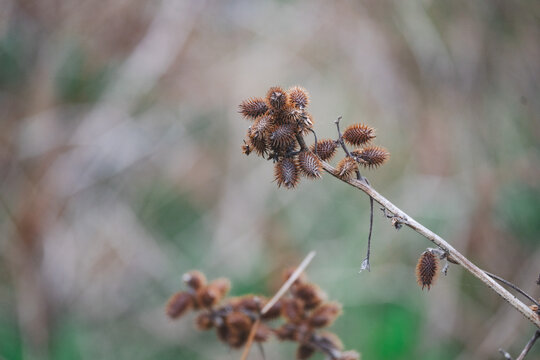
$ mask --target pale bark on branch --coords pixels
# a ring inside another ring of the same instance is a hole
[[[335,175],[337,170],[326,162],[322,162],[324,170],[330,174],[367,194],[394,216],[397,221],[411,228],[435,244],[444,251],[448,253],[452,260],[456,262],[495,292],[530,321],[538,328],[540,328],[540,317],[526,305],[499,284],[442,238],[438,235],[415,220],[404,212],[370,186],[363,182],[355,179],[344,180]]]

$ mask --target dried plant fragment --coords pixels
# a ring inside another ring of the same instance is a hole
[[[328,302],[320,306],[313,311],[310,316],[309,321],[310,326],[317,328],[326,327],[333,323],[337,317],[341,314],[342,310],[341,305],[335,302]]]
[[[239,111],[244,117],[254,119],[264,114],[268,111],[268,106],[264,99],[260,98],[252,98],[245,100],[241,103],[239,107]]]
[[[310,150],[318,155],[321,160],[326,161],[331,159],[335,154],[338,145],[335,140],[329,139],[324,139],[317,142],[315,149],[315,144],[311,145]]]
[[[191,295],[186,292],[178,292],[171,297],[167,303],[166,308],[166,312],[169,317],[173,319],[179,318],[189,310],[193,304],[193,300]]]
[[[197,290],[205,286],[206,286],[207,281],[205,275],[199,271],[195,270],[187,273],[183,275],[182,279],[186,285],[195,290]]]
[[[270,138],[272,147],[276,150],[285,150],[293,145],[296,141],[296,126],[292,124],[283,124],[285,125],[280,125],[274,128],[269,138]]]
[[[297,164],[293,158],[283,158],[275,164],[275,179],[279,187],[284,186],[290,189],[294,188],[298,183],[299,180]]]
[[[314,178],[320,178],[322,170],[322,164],[318,157],[311,152],[304,151],[299,154],[298,159],[298,163],[300,170],[305,177]]]
[[[385,149],[381,147],[377,146],[371,146],[355,150],[351,152],[351,155],[359,159],[361,164],[365,167],[373,168],[374,167],[376,168],[386,162],[389,157],[389,152]]]
[[[426,287],[430,290],[437,278],[439,270],[439,260],[436,255],[435,255],[429,251],[424,251],[420,257],[417,264],[416,269],[417,282],[422,288]]]
[[[343,139],[351,145],[355,146],[359,146],[367,143],[375,137],[375,133],[374,129],[366,125],[362,124],[354,124],[347,127],[343,133]]]
[[[347,180],[352,178],[355,173],[358,169],[358,165],[356,161],[351,157],[344,157],[338,164],[336,170],[336,175],[342,179]]]
[[[250,129],[250,137],[252,138],[265,137],[272,124],[272,120],[270,116],[266,115],[265,115],[256,119]]]
[[[292,287],[291,292],[293,296],[303,301],[306,309],[311,309],[317,307],[324,300],[326,296],[318,286],[314,284],[310,283],[302,283]]]
[[[273,87],[271,88],[270,88],[267,94],[267,100],[271,107],[275,109],[275,110],[279,110],[283,109],[286,104],[288,100],[287,93],[280,87]]]
[[[301,344],[297,349],[296,358],[299,360],[305,360],[310,358],[315,352],[315,348],[307,344]]]
[[[289,97],[290,101],[295,107],[299,109],[303,109],[308,106],[309,102],[309,95],[307,91],[303,88],[298,86],[294,86],[288,90]]]

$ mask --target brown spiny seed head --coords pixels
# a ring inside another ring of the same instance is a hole
[[[418,261],[416,268],[416,275],[418,284],[424,289],[425,286],[429,290],[436,280],[438,275],[439,269],[439,261],[438,257],[429,251],[423,252]]]
[[[178,318],[187,312],[191,308],[193,304],[193,300],[191,295],[187,292],[178,292],[171,297],[168,301],[166,307],[166,312],[169,317],[173,319]]]
[[[330,139],[324,139],[317,142],[315,149],[315,144],[311,144],[310,150],[318,155],[321,160],[326,161],[331,159],[335,155],[336,149],[338,145],[334,140]]]
[[[208,286],[198,290],[196,296],[196,300],[197,304],[201,307],[209,308],[217,304],[221,298],[220,293],[218,289]]]
[[[288,323],[285,323],[280,327],[275,330],[275,333],[278,339],[284,341],[284,340],[295,341],[298,337],[296,325]]]
[[[288,101],[288,97],[286,92],[280,87],[271,87],[268,91],[267,96],[267,100],[271,107],[277,110],[281,110],[285,106]]]
[[[307,107],[309,104],[309,95],[307,91],[303,88],[299,86],[294,86],[288,90],[289,100],[295,107],[299,109],[303,109]]]
[[[330,347],[334,349],[341,350],[343,349],[343,344],[340,339],[337,335],[331,332],[325,331],[324,331],[320,333],[321,342],[323,343],[323,346]]]
[[[282,274],[282,278],[284,282],[288,280],[296,270],[296,268],[294,267],[289,267],[284,270]],[[303,271],[294,282],[293,284],[298,284],[303,283],[307,281],[307,277]]]
[[[281,314],[282,302],[283,301],[279,300],[271,306],[270,309],[263,314],[261,314],[261,318],[264,320],[268,320],[278,318]]]
[[[360,359],[360,355],[355,351],[344,351],[346,352],[342,352],[340,357],[336,360],[358,360]]]
[[[205,276],[202,272],[195,270],[193,270],[183,275],[182,279],[186,285],[195,290],[197,290],[201,288],[202,287],[206,286],[207,281]]]
[[[209,283],[204,292],[206,294],[213,299],[207,299],[214,304],[218,302],[229,292],[231,285],[229,280],[225,278],[218,278]]]
[[[272,120],[270,116],[269,115],[265,115],[256,119],[255,121],[250,128],[250,137],[252,138],[265,137],[267,132],[272,126]]]
[[[226,324],[225,322],[222,323],[217,325],[216,331],[218,336],[218,339],[223,342],[227,343],[227,341],[229,333],[229,328]]]
[[[271,143],[272,148],[276,150],[284,150],[291,146],[296,140],[296,125],[292,124],[286,124],[282,125],[279,125],[273,128],[269,136]]]
[[[364,148],[355,150],[351,152],[351,155],[358,158],[361,162],[364,167],[375,168],[381,165],[386,162],[390,155],[388,151],[382,147],[376,146],[369,146]]]
[[[308,151],[302,151],[298,156],[298,162],[299,168],[302,174],[309,178],[313,178],[313,179],[321,177],[322,169],[322,164],[318,157],[313,154],[312,152]]]
[[[315,352],[315,348],[307,344],[300,344],[298,348],[297,349],[296,355],[296,359],[301,360],[305,360],[310,358]]]
[[[234,311],[226,316],[226,323],[230,330],[241,332],[249,332],[252,325],[252,321],[249,316],[240,311]]]
[[[282,310],[282,315],[286,318],[288,322],[296,324],[300,323],[304,319],[305,315],[304,305],[302,301],[298,299],[294,298],[283,299]]]
[[[207,330],[211,329],[214,325],[214,323],[213,318],[211,314],[206,312],[203,312],[198,315],[195,322],[198,329],[201,330]]]
[[[310,326],[317,328],[326,327],[333,323],[337,317],[341,314],[342,310],[341,304],[334,302],[329,302],[321,305],[314,310],[311,314],[308,321],[309,321]]]
[[[291,292],[294,297],[299,299],[303,301],[305,308],[309,310],[314,308],[321,304],[325,297],[325,295],[319,287],[315,284],[306,282],[291,287]]]
[[[266,155],[268,142],[266,138],[262,136],[260,136],[255,138],[253,137],[248,138],[248,143],[251,147],[259,156],[263,156]]]
[[[348,156],[344,158],[338,163],[336,170],[336,175],[340,178],[346,180],[351,179],[355,173],[358,169],[358,165],[355,159],[353,158]]]
[[[272,329],[265,324],[263,323],[259,323],[255,333],[254,341],[259,342],[266,342],[270,337],[272,333]]]
[[[261,305],[264,300],[259,296],[248,294],[250,295],[245,295],[231,300],[231,304],[235,310],[244,311],[258,312],[262,307]]]
[[[354,124],[347,127],[343,133],[343,139],[351,145],[355,146],[359,146],[366,143],[375,138],[375,133],[374,129],[366,125],[362,124]]]
[[[298,171],[298,166],[294,158],[283,158],[275,164],[274,176],[275,174],[275,179],[279,187],[284,186],[289,189],[293,188],[297,185],[299,180]]]
[[[245,100],[241,103],[239,107],[239,111],[244,117],[254,119],[264,114],[268,111],[268,106],[265,100],[261,98],[252,98]]]

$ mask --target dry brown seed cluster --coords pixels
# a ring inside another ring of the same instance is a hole
[[[179,318],[190,310],[198,311],[195,322],[198,329],[203,330],[215,329],[218,338],[232,348],[238,348],[245,345],[254,326],[258,323],[254,336],[254,341],[260,343],[266,342],[273,334],[280,340],[288,340],[298,342],[297,359],[307,359],[317,351],[325,353],[331,360],[358,360],[360,355],[353,351],[342,352],[342,343],[337,336],[320,329],[330,326],[341,313],[340,303],[326,301],[326,296],[316,284],[307,281],[306,277],[303,273],[289,289],[289,294],[277,302],[265,313],[261,315],[261,310],[268,301],[265,297],[256,295],[247,295],[239,297],[224,298],[230,288],[230,282],[226,279],[217,279],[208,283],[204,275],[198,271],[191,271],[182,277],[189,289],[174,294],[169,300],[166,307],[167,315],[173,319]],[[282,324],[272,327],[269,323],[280,319]],[[284,272],[287,279],[295,269]]]
[[[439,260],[437,256],[428,250],[421,254],[416,267],[416,275],[418,284],[424,289],[425,286],[429,290],[436,280],[438,276],[439,270]]]
[[[348,155],[338,163],[336,175],[344,180],[348,180],[358,173],[358,164],[368,168],[375,168],[381,165],[389,158],[389,154],[383,147],[368,145],[375,136],[375,129],[363,124],[354,124],[347,127],[337,140],[323,139],[311,145],[309,149],[305,144],[304,136],[310,132],[314,134],[312,117],[306,110],[309,103],[309,95],[305,89],[296,86],[286,91],[279,87],[270,88],[265,98],[250,98],[242,102],[239,107],[240,113],[246,118],[252,121],[242,147],[244,153],[248,155],[252,152],[275,162],[274,177],[279,187],[295,188],[302,176],[314,179],[321,177],[322,169],[321,161],[329,161],[335,154],[337,149],[340,144]],[[349,153],[345,148],[345,143],[359,148]]]
[[[279,187],[294,188],[298,183],[301,175],[311,178],[319,178],[323,169],[319,159],[306,148],[302,136],[313,129],[313,119],[306,109],[309,104],[309,95],[305,89],[295,86],[286,91],[279,87],[273,87],[269,89],[266,98],[251,98],[242,102],[239,107],[240,114],[253,121],[247,132],[242,151],[247,155],[254,151],[260,156],[267,156],[275,161],[275,179]]]

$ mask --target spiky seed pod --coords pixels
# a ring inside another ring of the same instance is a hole
[[[178,292],[171,297],[168,301],[166,307],[166,312],[169,317],[173,319],[178,318],[187,312],[193,305],[193,301],[192,297],[189,293],[185,292]]]
[[[310,358],[315,352],[315,348],[309,345],[305,344],[302,344],[297,348],[296,357],[299,360],[305,360]]]
[[[322,291],[316,284],[310,283],[302,283],[291,287],[291,292],[293,296],[303,301],[304,305],[307,310],[312,309],[318,306],[325,299],[326,295]]]
[[[272,124],[272,120],[270,116],[266,115],[265,115],[256,119],[252,126],[250,128],[250,137],[252,138],[265,137],[267,132],[271,128]]]
[[[200,313],[196,318],[196,322],[195,320],[196,325],[199,330],[207,330],[211,329],[214,325],[213,319],[211,315],[211,314],[204,312],[205,313]]]
[[[301,173],[307,177],[312,178],[320,178],[322,170],[322,164],[318,157],[311,152],[307,151],[302,151],[298,156],[298,163]]]
[[[295,341],[298,337],[298,333],[297,328],[294,324],[286,323],[280,327],[275,330],[275,333],[278,339],[284,341],[284,340]]]
[[[288,97],[286,92],[280,87],[271,87],[268,91],[267,96],[267,100],[271,107],[277,110],[281,110],[286,105],[288,101]]]
[[[340,357],[336,360],[358,360],[360,359],[360,355],[355,351],[344,351],[346,352],[342,352]]]
[[[293,124],[283,124],[285,125],[280,125],[273,128],[270,134],[269,138],[271,142],[271,145],[274,150],[284,150],[291,146],[296,140],[296,126]]]
[[[261,297],[253,295],[244,295],[244,296],[236,298],[231,301],[231,304],[235,310],[244,311],[258,312],[261,308],[262,301]]]
[[[260,315],[263,320],[268,320],[278,318],[281,314],[282,303],[279,299],[276,303],[274,303],[266,313]]]
[[[362,124],[354,124],[347,127],[343,133],[343,139],[348,143],[354,146],[359,146],[368,142],[375,137],[375,133],[374,129],[366,125]]]
[[[268,106],[265,100],[261,98],[251,98],[243,101],[239,106],[239,111],[244,117],[254,119],[264,114],[268,111]]]
[[[319,328],[328,326],[333,323],[336,318],[340,315],[342,311],[342,305],[336,302],[329,302],[321,305],[314,310],[311,314],[308,321],[310,326],[315,328]]]
[[[230,289],[231,285],[229,280],[225,278],[219,278],[214,280],[210,283],[205,288],[201,290],[197,293],[197,297],[199,304],[205,307],[210,307],[218,303],[227,294]]]
[[[429,291],[432,285],[433,285],[437,278],[439,270],[439,260],[436,255],[428,251],[423,252],[418,261],[416,268],[416,275],[418,284],[423,288],[427,287]]]
[[[237,348],[243,345],[246,341],[248,337],[249,333],[251,329],[252,323],[251,319],[245,314],[239,311],[235,311],[227,315],[225,322],[228,330],[227,338],[227,342],[232,348]]]
[[[356,157],[361,160],[361,164],[365,167],[374,168],[372,167],[377,167],[381,165],[386,162],[390,155],[388,151],[382,147],[376,146],[369,146],[364,148],[355,150],[351,152],[351,155]]]
[[[249,332],[251,328],[252,322],[249,316],[240,311],[234,311],[226,316],[226,323],[228,327],[232,330],[242,332]]]
[[[299,323],[303,320],[305,315],[304,312],[304,306],[303,302],[298,299],[291,298],[283,300],[282,311],[282,315],[286,318],[288,322],[295,324]]]
[[[325,346],[330,347],[334,349],[341,350],[343,349],[343,344],[338,336],[331,332],[325,331],[324,331],[320,333],[321,342],[322,342],[324,347]]]
[[[299,179],[298,174],[298,167],[295,160],[292,158],[283,158],[275,164],[275,172],[274,170],[275,179],[279,187],[284,186],[290,189],[294,188],[298,183]]]
[[[338,164],[336,170],[336,175],[342,179],[347,180],[352,178],[355,173],[358,169],[358,165],[356,161],[351,157],[346,156],[348,157],[343,158]]]
[[[315,148],[315,144],[311,144],[310,150],[314,153],[316,153],[319,158],[324,161],[330,160],[335,154],[337,146],[338,146],[336,142],[334,140],[330,139],[325,139],[318,141],[316,145],[317,145],[316,150]]]
[[[302,109],[306,108],[309,104],[309,95],[307,91],[303,88],[298,86],[294,86],[288,90],[289,99],[292,104],[298,109]]]
[[[207,281],[205,276],[202,272],[195,270],[193,270],[183,275],[182,279],[186,285],[187,285],[192,288],[192,289],[197,290],[205,286],[206,286]]]
[[[250,138],[248,139],[248,143],[252,148],[259,156],[263,156],[266,154],[267,150],[268,140],[264,137],[260,136],[256,138]]]
[[[267,326],[267,325],[263,323],[259,323],[255,333],[254,341],[259,342],[266,342],[270,337],[272,333],[272,329]]]

